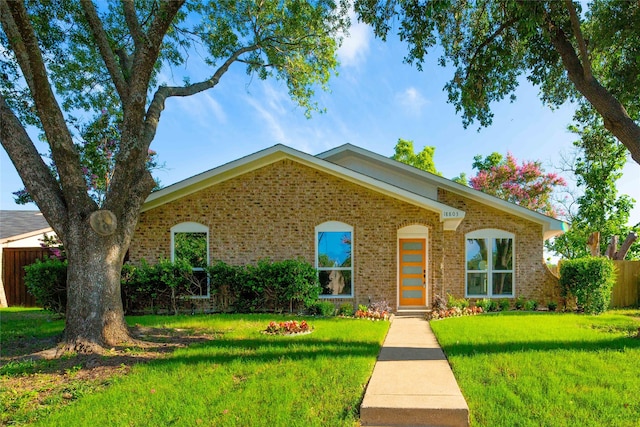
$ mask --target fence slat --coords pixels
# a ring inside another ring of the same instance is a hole
[[[617,281],[613,288],[610,307],[617,308],[636,306],[640,305],[639,293],[640,281],[640,261],[614,261],[617,272]]]
[[[2,251],[2,268],[3,282],[7,299],[8,307],[17,306],[32,307],[36,305],[35,299],[27,290],[24,281],[25,272],[24,267],[31,264],[37,259],[42,259],[49,255],[49,251],[45,248],[4,248]]]

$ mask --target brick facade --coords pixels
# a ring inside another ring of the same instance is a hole
[[[451,193],[439,192],[440,201],[465,211],[467,216],[455,232],[442,230],[439,214],[365,188],[324,172],[287,159],[241,175],[142,213],[130,249],[130,260],[135,263],[144,258],[150,262],[163,258],[170,258],[170,229],[181,222],[196,222],[209,227],[210,258],[236,265],[254,263],[263,258],[278,260],[301,257],[314,264],[315,250],[315,226],[328,221],[339,221],[353,226],[353,252],[354,298],[335,298],[334,302],[351,302],[356,305],[385,299],[396,309],[397,301],[397,232],[404,226],[418,224],[428,227],[428,268],[429,301],[435,292],[449,291],[458,297],[464,296],[465,251],[465,233],[482,228],[499,228],[515,234],[516,296],[522,295],[545,303],[554,285],[551,274],[547,277],[542,258],[542,231],[539,225]]]

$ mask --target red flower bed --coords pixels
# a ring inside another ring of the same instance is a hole
[[[285,321],[279,322],[271,321],[263,333],[274,335],[289,335],[296,334],[309,333],[314,329],[304,320],[298,323],[295,319],[290,321]]]

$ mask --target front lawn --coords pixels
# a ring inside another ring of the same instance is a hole
[[[431,325],[452,366],[454,374],[470,408],[472,426],[638,426],[640,421],[640,340],[637,336],[640,325],[640,310],[611,311],[599,316],[569,314],[517,313],[491,314],[434,321]]]
[[[3,362],[0,395],[2,417],[0,424],[33,422],[37,425],[60,426],[134,425],[139,426],[173,425],[180,426],[276,426],[280,425],[351,426],[357,424],[359,405],[390,323],[336,318],[306,318],[314,330],[311,334],[295,336],[274,336],[261,334],[271,320],[285,320],[283,316],[265,315],[210,315],[206,316],[147,316],[126,318],[128,322],[139,329],[156,328],[178,331],[187,339],[193,337],[192,344],[144,364],[136,364],[130,370],[122,353],[118,357],[123,361],[122,374],[100,379],[97,383],[91,376],[79,374],[97,363],[107,364],[108,354],[69,366],[64,360],[33,362]],[[37,383],[56,373],[62,375],[69,384],[68,389],[55,389],[63,398],[57,398],[37,387],[33,388],[21,399],[6,385],[17,380]],[[4,311],[0,311],[3,329],[12,330]],[[132,347],[126,350],[133,356],[142,350]],[[72,381],[82,378],[83,389]],[[12,344],[3,338],[2,346]],[[49,333],[32,332],[37,336]]]

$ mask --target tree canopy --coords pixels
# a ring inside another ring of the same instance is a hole
[[[470,186],[475,189],[524,207],[557,218],[558,212],[552,201],[552,195],[555,189],[566,185],[564,179],[553,173],[545,173],[539,161],[523,161],[519,164],[514,156],[508,152],[505,159],[500,153],[494,152],[483,159],[481,155],[474,156],[473,168],[479,171],[469,181]]]
[[[443,50],[438,63],[454,68],[452,79],[445,86],[449,100],[462,115],[463,124],[467,126],[477,121],[484,127],[492,123],[491,105],[507,97],[515,99],[515,91],[523,76],[539,87],[541,100],[552,107],[568,101],[590,104],[603,119],[604,127],[620,140],[636,162],[640,164],[640,63],[638,51],[640,44],[640,3],[623,0],[595,0],[588,3],[586,11],[581,9],[584,3],[570,0],[524,1],[500,0],[460,1],[452,0],[404,1],[396,0],[355,0],[355,8],[361,20],[373,25],[376,35],[384,39],[394,30],[410,46],[406,60],[421,69],[427,54],[439,44]]]
[[[290,95],[307,113],[319,107],[313,100],[314,90],[325,88],[337,64],[336,50],[349,23],[345,4],[329,0],[195,1],[160,1],[152,0],[95,2],[88,0],[22,1],[0,0],[0,143],[15,166],[27,190],[61,240],[68,254],[68,298],[65,339],[71,349],[84,350],[129,339],[120,298],[120,272],[143,202],[156,184],[149,171],[149,149],[167,100],[173,97],[186,97],[215,88],[232,65],[243,65],[249,75],[262,79],[272,78],[283,81]],[[42,139],[48,144],[56,175],[37,150],[27,130],[31,125],[40,129]],[[96,152],[109,157],[108,168],[93,174],[86,165]],[[167,77],[176,66],[184,66],[184,80],[177,84]],[[81,133],[110,132],[87,139]],[[102,120],[108,122],[102,128],[91,127]],[[98,147],[87,146],[98,141],[107,142]],[[96,185],[105,191],[96,195]],[[202,76],[191,70],[204,70]]]
[[[577,185],[584,191],[576,199],[577,210],[567,210],[567,220],[572,223],[570,230],[548,243],[547,247],[565,258],[576,258],[589,255],[589,241],[594,233],[599,233],[599,239],[597,253],[603,256],[613,237],[623,242],[631,231],[640,231],[640,224],[629,226],[630,213],[636,200],[626,195],[619,195],[616,183],[622,177],[622,171],[627,159],[627,150],[605,130],[601,119],[588,108],[582,108],[576,113],[575,122],[569,129],[581,138],[573,142],[576,149],[575,157],[569,166],[577,180]],[[628,257],[637,258],[640,254],[640,244],[636,243],[631,248]]]
[[[394,150],[394,155],[390,158],[417,168],[437,175],[442,175],[436,168],[433,158],[435,151],[435,147],[431,146],[426,146],[417,154],[414,149],[413,141],[399,138]]]

